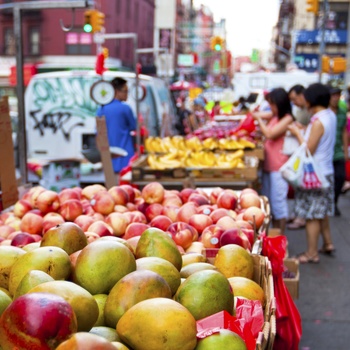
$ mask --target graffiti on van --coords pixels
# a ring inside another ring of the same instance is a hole
[[[32,120],[34,129],[39,131],[40,136],[45,136],[45,130],[49,129],[54,133],[61,132],[66,140],[69,141],[72,130],[79,127],[83,127],[87,118],[96,116],[97,105],[90,97],[90,88],[95,79],[86,79],[78,76],[65,79],[55,78],[51,78],[43,80],[41,79],[34,82],[32,91],[31,102],[31,110],[29,110],[29,114]]]

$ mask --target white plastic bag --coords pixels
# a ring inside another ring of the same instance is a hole
[[[280,169],[282,176],[285,180],[295,188],[310,189],[324,189],[329,187],[330,185],[328,181],[324,175],[319,171],[309,150],[307,147],[306,143],[302,143],[297,149],[288,160]]]

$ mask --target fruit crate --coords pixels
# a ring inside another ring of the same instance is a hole
[[[147,161],[147,155],[141,155],[131,166],[132,180],[135,181],[144,180],[147,176],[151,181],[151,179],[155,180],[159,180],[167,178],[179,179],[180,178],[187,178],[187,170],[184,168],[179,168],[159,170],[150,168]]]
[[[264,291],[266,298],[266,303],[264,313],[264,318],[265,322],[263,328],[258,337],[256,346],[256,350],[272,349],[273,345],[274,337],[276,333],[276,321],[275,317],[276,305],[274,293],[274,288],[271,264],[267,257],[255,254],[252,254],[254,265],[254,273],[253,280],[261,286]],[[219,248],[212,248],[210,249],[205,249],[201,252],[208,260],[213,265]]]
[[[257,157],[245,156],[244,160],[245,162],[245,168],[240,168],[236,167],[231,169],[227,168],[186,168],[188,171],[188,175],[193,178],[210,179],[226,179],[248,181],[256,181],[258,178],[258,170],[259,160]]]
[[[299,298],[299,277],[300,279],[299,270],[299,264],[298,260],[289,258],[284,260],[284,264],[287,270],[285,275],[283,279],[286,286],[291,296],[294,300]]]
[[[264,149],[262,147],[258,147],[254,149],[246,149],[244,150],[245,156],[251,156],[256,157],[261,161],[265,160],[264,159]]]

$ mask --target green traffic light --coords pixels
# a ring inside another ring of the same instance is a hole
[[[215,48],[216,51],[220,51],[221,49],[221,45],[220,44],[216,44],[214,48]]]
[[[85,32],[89,33],[92,32],[92,25],[90,24],[85,24],[83,28]]]

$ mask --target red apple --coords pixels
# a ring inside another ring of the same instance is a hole
[[[212,225],[213,223],[211,219],[208,215],[202,214],[196,214],[192,216],[189,221],[189,224],[195,228],[200,235],[206,227]]]
[[[195,189],[189,188],[185,188],[181,190],[179,194],[181,198],[183,203],[187,203],[189,196],[193,193],[198,193]]]
[[[22,199],[18,201],[15,204],[13,209],[14,215],[20,218],[21,218],[28,212],[33,209],[30,202],[26,200]]]
[[[193,215],[198,214],[198,208],[195,203],[191,202],[188,202],[179,208],[176,216],[176,220],[174,221],[181,221],[186,223],[190,223],[189,222],[190,219]]]
[[[265,215],[261,208],[255,207],[249,207],[251,208],[247,208],[243,214],[243,220],[247,221],[254,226],[254,222],[255,224],[256,229],[259,229],[262,225],[264,221],[265,217]]]
[[[64,189],[59,192],[58,196],[60,204],[61,206],[66,200],[73,199],[80,200],[80,196],[77,191],[73,189],[67,188],[68,189]]]
[[[217,202],[218,208],[232,209],[233,211],[236,207],[238,199],[238,195],[233,190],[225,189],[220,194],[217,199]]]
[[[83,207],[80,201],[76,199],[69,199],[62,203],[59,212],[66,221],[73,221],[84,212]]]
[[[90,203],[94,211],[103,215],[107,215],[113,212],[115,203],[113,197],[106,191],[99,191],[94,195],[90,201]]]
[[[126,241],[132,237],[137,236],[141,236],[144,231],[151,226],[140,222],[133,222],[128,225],[126,229],[125,234],[123,237]]]
[[[41,192],[38,196],[36,200],[36,207],[44,214],[48,213],[49,212],[54,212],[58,210],[60,206],[59,198],[57,193],[53,191],[49,190],[46,190]]]
[[[174,222],[168,227],[167,231],[172,237],[176,244],[184,248],[185,250],[191,246],[192,242],[196,241],[198,238],[198,233],[194,227],[190,225],[183,222]]]
[[[82,214],[84,215],[79,215],[74,221],[74,223],[78,225],[84,232],[88,230],[88,227],[96,220],[92,217],[87,215]]]
[[[251,250],[251,245],[246,235],[238,228],[232,228],[234,229],[225,230],[227,231],[223,232],[220,238],[220,246],[222,246],[230,244],[235,244],[240,246],[248,250]]]
[[[179,209],[178,207],[170,206],[164,206],[163,208],[162,215],[164,215],[170,218],[171,221],[173,222],[177,221],[177,216]]]
[[[121,188],[126,191],[129,197],[129,202],[133,203],[135,199],[135,193],[134,189],[131,185],[123,184],[125,185],[120,185],[120,189]]]
[[[239,203],[241,208],[244,209],[246,209],[253,206],[261,208],[261,200],[259,196],[253,193],[247,193],[245,194],[241,194]]]
[[[173,223],[170,218],[164,215],[159,215],[155,217],[154,217],[150,223],[150,226],[158,228],[164,231],[166,231],[169,226]]]
[[[209,215],[212,220],[215,225],[219,219],[225,216],[228,216],[228,210],[223,208],[219,208],[214,210],[209,214]]]
[[[141,192],[142,196],[146,203],[150,204],[155,203],[162,203],[162,202],[164,198],[165,191],[163,185],[157,182],[151,182],[144,187]]]
[[[114,213],[116,212],[109,214],[105,220],[105,221],[108,225],[112,227],[114,235],[119,237],[120,236],[124,235],[126,231],[126,229],[130,222],[129,220],[124,214],[120,213]]]
[[[162,213],[163,209],[163,205],[158,203],[153,203],[148,206],[145,211],[145,215],[148,221],[150,221],[154,218]]]
[[[34,243],[35,241],[34,237],[30,234],[25,232],[20,232],[22,233],[18,233],[11,241],[11,245],[14,246],[22,248],[24,246],[30,243]]]
[[[87,231],[93,232],[97,233],[100,237],[113,235],[113,230],[111,226],[106,223],[102,221],[94,221],[89,227]]]
[[[200,238],[200,240],[205,248],[220,248],[220,238],[223,233],[225,230],[221,227],[217,225],[210,225],[204,229]]]
[[[43,226],[43,217],[40,216],[30,212],[27,212],[23,217],[21,221],[20,228],[21,231],[30,233],[31,234],[42,234]]]
[[[70,304],[62,297],[54,294],[46,293],[29,293],[21,296],[14,300],[5,310],[0,320],[0,341],[3,349],[54,349],[62,342],[67,339],[73,334],[77,332],[77,320],[74,312]]]
[[[125,206],[129,201],[129,196],[127,192],[122,188],[119,186],[112,186],[108,191],[108,192],[112,197],[115,203],[116,204]]]
[[[192,193],[189,197],[187,202],[193,202],[197,204],[199,206],[204,205],[208,205],[210,204],[210,200],[209,202],[208,198],[201,194],[196,193]]]

